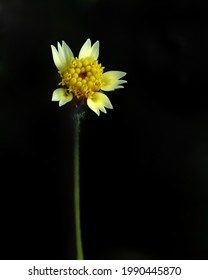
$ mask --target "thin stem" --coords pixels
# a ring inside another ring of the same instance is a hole
[[[83,260],[84,258],[82,246],[81,233],[80,212],[80,192],[79,163],[79,145],[80,125],[80,117],[78,113],[76,114],[75,112],[74,121],[74,202],[75,220],[76,250],[76,256],[77,260]]]

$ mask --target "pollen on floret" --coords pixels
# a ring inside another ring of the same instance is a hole
[[[75,73],[75,69],[74,68],[70,68],[68,72],[71,74],[74,74]]]
[[[76,78],[75,79],[74,77],[70,79],[69,84],[70,86],[74,86],[72,85],[76,84],[77,81]]]
[[[88,73],[91,69],[91,65],[87,65],[85,69],[86,69],[86,70]]]

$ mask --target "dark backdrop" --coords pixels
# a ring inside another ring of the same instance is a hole
[[[86,259],[208,259],[208,82],[207,78],[208,54],[208,7],[206,1],[168,0],[131,0],[125,1],[113,0],[52,0],[48,1],[0,0],[0,157],[1,161],[0,174],[1,178],[0,191],[0,259],[74,259],[74,248],[72,184],[72,133],[69,104],[59,108],[57,102],[51,102],[51,96],[59,81],[57,71],[52,59],[50,45],[62,40],[66,40],[76,56],[87,38],[91,38],[93,42],[100,40],[100,59],[106,70],[119,70],[127,72],[125,88],[108,94],[114,106],[114,110],[108,110],[108,114],[97,117],[90,109],[82,123],[81,132],[81,200],[83,243]]]

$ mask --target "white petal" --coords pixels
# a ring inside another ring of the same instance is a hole
[[[106,113],[106,112],[105,108],[112,109],[113,109],[113,107],[109,99],[105,94],[98,92],[96,93],[95,93],[91,99],[87,99],[87,104],[91,110],[93,110],[99,117],[100,113],[99,111]]]
[[[65,95],[65,89],[61,88],[56,88],[58,89],[54,90],[52,97],[52,101],[59,101],[60,100],[62,95]]]
[[[90,57],[95,58],[93,59],[98,59],[99,53],[99,41],[96,41],[93,45],[91,49],[91,52]]]
[[[93,111],[99,116],[100,114],[100,112],[98,108],[95,103],[94,103],[92,99],[87,99],[87,104],[89,108]]]
[[[91,53],[91,41],[92,40],[88,39],[87,40],[83,45],[80,50],[79,55],[79,59],[89,57]]]
[[[65,61],[65,59],[64,52],[60,43],[58,41],[57,47],[58,45],[58,48],[59,56],[63,64]]]
[[[110,91],[114,90],[118,88],[122,88],[121,84],[128,82],[125,80],[118,80],[121,78],[126,75],[126,73],[121,71],[107,71],[109,72],[105,72],[102,76],[102,84],[101,89],[105,91]]]
[[[104,106],[100,106],[99,109],[101,111],[106,114],[107,112]]]
[[[68,46],[63,40],[62,43],[62,47],[61,45],[58,41],[57,46],[57,50],[52,44],[51,46],[53,58],[55,64],[58,69],[59,70],[63,70],[70,61],[73,56],[73,54],[71,50]]]
[[[127,81],[125,80],[118,80],[118,85],[125,83],[127,83]]]
[[[56,66],[59,70],[62,68],[62,61],[60,57],[59,53],[53,45],[51,45],[52,54],[54,62]]]
[[[64,49],[58,41],[58,48],[59,56],[61,63],[61,67],[58,69],[60,70],[64,69],[70,61],[67,59],[68,53],[66,53],[65,52],[66,45]],[[67,51],[68,52],[68,48]]]
[[[61,106],[71,101],[73,97],[72,93],[67,93],[65,89],[63,88],[60,88],[56,89],[53,93],[52,97],[52,101],[59,101],[59,106]]]
[[[63,106],[64,105],[72,100],[73,96],[71,93],[69,96],[68,94],[68,96],[64,98],[59,101],[59,107]]]
[[[73,55],[73,53],[69,47],[65,42],[66,41],[62,41],[62,47],[66,63],[70,63],[71,58],[75,57]]]

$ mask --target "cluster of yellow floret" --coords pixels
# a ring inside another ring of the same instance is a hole
[[[99,91],[101,87],[101,79],[103,72],[104,67],[96,60],[92,58],[84,58],[80,59],[76,58],[73,58],[71,62],[67,67],[67,68],[59,72],[62,79],[61,83],[60,84],[67,89],[68,93],[72,91],[77,98],[83,97],[87,98],[91,98],[92,94]]]

